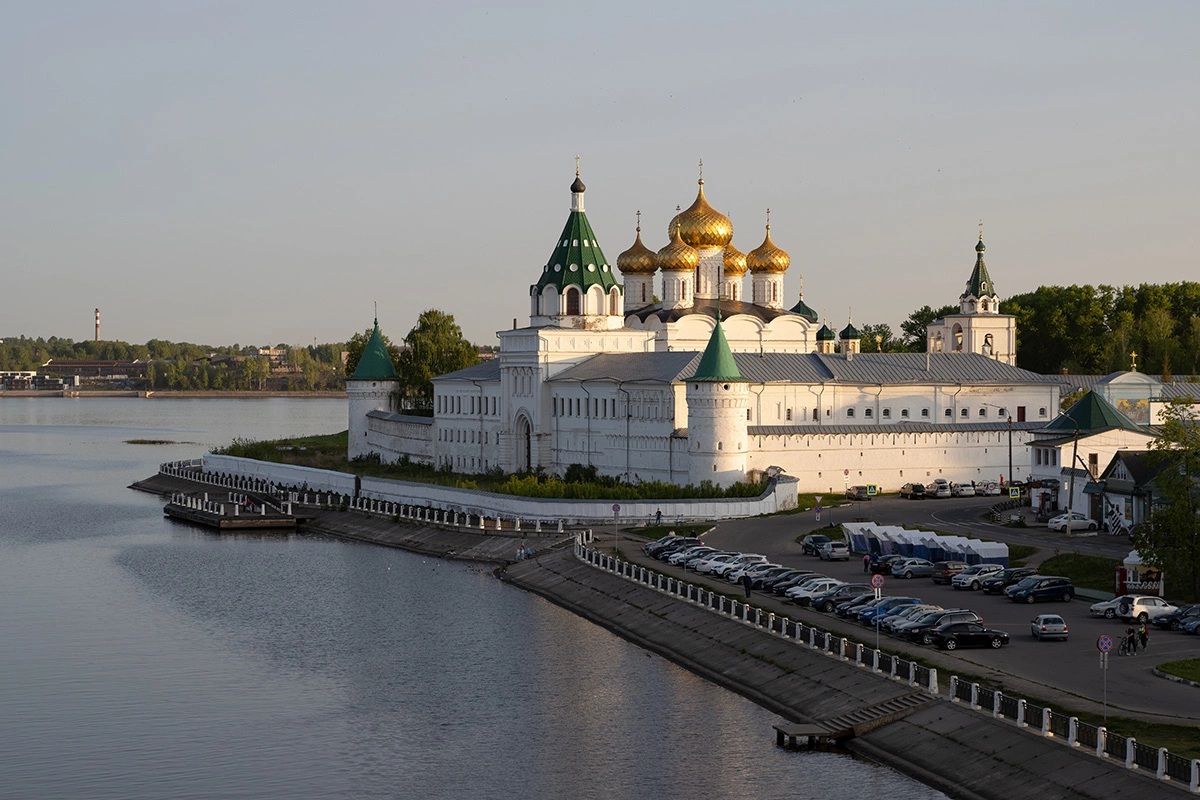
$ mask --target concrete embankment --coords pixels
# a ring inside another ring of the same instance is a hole
[[[749,625],[583,564],[568,547],[541,554],[537,559],[508,565],[501,578],[542,596],[765,707],[792,722],[819,721],[912,692],[912,688]],[[929,702],[903,717],[849,741],[848,748],[889,765],[955,797],[1006,800],[1017,797],[1108,800],[1192,795],[1184,787],[1166,783],[1024,729],[930,694]],[[764,746],[772,746],[772,731],[763,731]]]

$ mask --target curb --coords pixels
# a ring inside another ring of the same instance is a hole
[[[1178,683],[1186,684],[1191,686],[1200,688],[1200,682],[1198,682],[1183,678],[1160,671],[1158,668],[1152,668],[1152,672],[1155,676],[1169,680]]]

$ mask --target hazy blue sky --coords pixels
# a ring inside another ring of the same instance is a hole
[[[425,307],[449,311],[477,343],[495,344],[494,330],[528,322],[528,296],[566,218],[576,153],[581,154],[588,215],[610,263],[630,244],[639,207],[647,246],[662,248],[673,209],[695,199],[697,160],[703,157],[707,196],[735,225],[734,243],[745,252],[762,242],[764,209],[771,207],[773,239],[793,257],[786,285],[790,306],[803,275],[806,301],[836,322],[897,324],[918,306],[956,302],[973,264],[978,219],[983,218],[989,268],[1003,297],[1047,284],[1195,281],[1200,177],[1200,3],[715,3],[87,2],[3,2],[0,9],[0,335],[91,337],[93,307],[102,308],[104,338],[140,342],[155,338],[218,344],[337,342],[370,325],[375,300],[384,331],[398,341]]]

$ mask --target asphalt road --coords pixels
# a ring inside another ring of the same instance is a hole
[[[1149,651],[1133,657],[1110,656],[1108,671],[1101,670],[1096,641],[1103,633],[1118,638],[1126,626],[1119,621],[1090,617],[1088,609],[1093,601],[1077,599],[1069,603],[1016,604],[1006,598],[937,585],[927,578],[886,578],[884,595],[911,596],[948,608],[971,608],[983,617],[986,626],[1009,632],[1012,644],[998,651],[987,648],[943,652],[882,635],[880,643],[884,648],[919,654],[944,668],[943,684],[953,670],[983,676],[1001,683],[1015,696],[1034,696],[1072,707],[1167,722],[1196,724],[1200,717],[1200,689],[1154,676],[1150,668],[1159,662],[1200,657],[1200,637],[1151,629]],[[977,538],[1038,546],[1047,557],[1055,550],[1123,556],[1131,549],[1127,539],[1106,536],[1070,537],[1041,528],[1015,529],[992,524],[982,518],[995,498],[971,498],[912,501],[887,498],[833,510],[835,523],[854,517],[866,517],[881,524],[909,524]],[[783,565],[808,567],[848,582],[864,580],[861,556],[846,562],[827,562],[802,554],[796,538],[829,521],[827,508],[819,524],[812,513],[723,522],[704,538],[708,544],[725,549],[760,553]],[[867,642],[874,641],[875,630],[754,592],[754,603]],[[1067,641],[1037,641],[1030,634],[1030,620],[1039,613],[1061,613],[1071,631]],[[741,590],[726,581],[688,574],[688,579],[733,594]],[[650,560],[629,546],[625,555],[682,577],[682,569]]]

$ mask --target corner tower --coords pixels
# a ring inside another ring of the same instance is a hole
[[[531,327],[561,327],[602,330],[623,328],[624,313],[623,291],[602,251],[585,213],[584,200],[585,186],[581,180],[577,163],[576,176],[570,188],[571,206],[567,221],[538,282],[530,288],[531,310]]]
[[[689,481],[696,485],[708,480],[724,488],[745,479],[749,443],[747,425],[748,383],[740,374],[725,337],[718,314],[716,325],[694,375],[686,381],[686,399],[688,410]]]
[[[375,411],[390,411],[392,406],[392,395],[399,385],[399,379],[385,344],[376,317],[373,330],[364,348],[354,373],[346,382],[348,402],[348,447],[347,458],[352,459],[366,455],[373,450],[368,441],[368,413]]]
[[[960,296],[960,313],[949,315],[933,322],[927,327],[927,352],[953,352],[976,353],[1015,366],[1016,325],[1014,315],[1000,314],[1000,301],[984,259],[986,247],[982,240],[982,223],[980,223],[979,239],[975,247],[976,260],[964,291]]]

